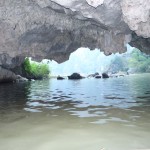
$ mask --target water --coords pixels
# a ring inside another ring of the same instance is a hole
[[[77,150],[146,150],[150,149],[150,74],[144,74],[142,75],[133,75],[119,78],[101,79],[86,79],[75,81],[67,80],[59,81],[55,79],[25,83],[7,84],[0,85],[0,150]]]

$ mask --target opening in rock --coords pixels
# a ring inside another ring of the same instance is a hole
[[[149,69],[150,61],[149,56],[148,56],[141,52],[137,49],[127,45],[127,52],[122,54],[116,53],[118,54],[113,54],[109,56],[105,56],[104,53],[97,49],[93,50],[91,50],[87,48],[80,48],[78,49],[70,55],[69,60],[63,63],[59,64],[55,61],[51,61],[50,64],[51,76],[56,76],[60,75],[63,76],[67,76],[75,72],[79,73],[84,76],[89,76],[87,75],[95,73],[99,73],[101,74],[105,72],[111,75],[116,73],[123,72],[124,74],[135,73],[150,72],[150,67]]]
[[[55,78],[25,82],[18,82],[14,84],[0,85],[0,142],[2,149],[24,150],[29,149],[36,150],[40,147],[42,150],[46,150],[50,148],[56,150],[60,149],[65,150],[76,149],[80,150],[87,149],[85,150],[97,149],[124,150],[137,149],[140,147],[146,149],[150,147],[149,141],[150,137],[149,127],[150,121],[150,107],[149,103],[150,93],[149,87],[150,83],[150,77],[148,73],[130,75],[132,72],[136,73],[140,71],[145,72],[149,71],[150,58],[146,55],[135,49],[129,47],[128,52],[124,54],[117,54],[109,56],[105,56],[97,50],[91,51],[88,49],[79,49],[71,55],[69,61],[61,64],[56,64],[56,62],[49,62],[52,75],[62,75],[67,76],[74,72],[78,72],[88,77],[81,80],[70,80],[66,79],[59,81]],[[96,78],[88,75],[98,72],[100,74],[104,72],[108,73],[109,79]],[[42,64],[47,64],[50,60],[43,60]],[[127,75],[127,70],[130,74]],[[135,142],[130,142],[134,139]],[[110,76],[114,74],[116,76]]]

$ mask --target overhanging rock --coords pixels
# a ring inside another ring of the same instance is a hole
[[[149,41],[150,35],[150,0],[138,0],[138,2],[131,0],[62,0],[13,0],[1,0],[0,3],[0,65],[7,68],[12,68],[22,63],[24,57],[31,56],[39,60],[44,58],[53,59],[60,63],[69,59],[69,55],[79,47],[88,47],[92,49],[99,48],[107,55],[118,52],[122,53],[126,51],[125,45],[129,42],[136,47],[140,48],[143,52],[149,53],[149,44],[146,42]]]

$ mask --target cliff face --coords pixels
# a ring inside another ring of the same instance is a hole
[[[75,51],[79,47],[99,48],[107,55],[117,52],[121,53],[126,51],[125,44],[129,42],[134,46],[140,48],[143,52],[149,53],[150,37],[150,0],[138,0],[138,2],[133,0],[62,0],[1,0],[0,3],[0,65],[8,68],[12,68],[20,64],[26,56],[31,56],[37,59],[47,58],[48,59],[53,59],[60,63],[68,59],[71,52]]]

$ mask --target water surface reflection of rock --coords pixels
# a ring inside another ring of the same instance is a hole
[[[149,141],[150,137],[149,124],[150,126],[150,91],[148,88],[150,84],[150,77],[149,74],[146,75],[127,76],[123,78],[111,78],[108,80],[103,79],[99,80],[93,78],[81,80],[66,80],[58,81],[57,79],[38,81],[27,83],[8,84],[0,85],[0,145],[1,145],[0,149],[5,150],[25,150],[29,149],[36,150],[47,150],[51,149],[56,150],[60,149],[65,150],[82,150],[84,149],[89,150],[93,149],[97,150],[103,147],[107,150],[127,150],[148,149],[150,145]]]
[[[0,111],[4,111],[4,110],[8,111],[13,110],[11,111],[15,110],[14,111],[22,110],[25,106],[28,99],[29,92],[30,82],[26,82],[28,83],[14,83],[0,84],[0,107],[1,107]]]
[[[126,112],[130,112],[130,110],[141,107],[141,108],[146,105],[147,107],[150,103],[149,98],[150,94],[146,88],[147,82],[144,83],[144,79],[140,76],[128,76],[124,78],[114,78],[107,80],[102,79],[102,80],[89,79],[81,80],[76,81],[64,80],[60,82],[55,79],[34,82],[30,85],[28,97],[28,100],[24,109],[27,111],[35,112],[52,111],[56,110],[69,112],[72,115],[76,115],[79,117],[97,117],[108,116],[107,111],[116,110],[116,112],[122,110],[122,111],[129,110]],[[149,78],[148,76],[147,74],[147,78]]]

